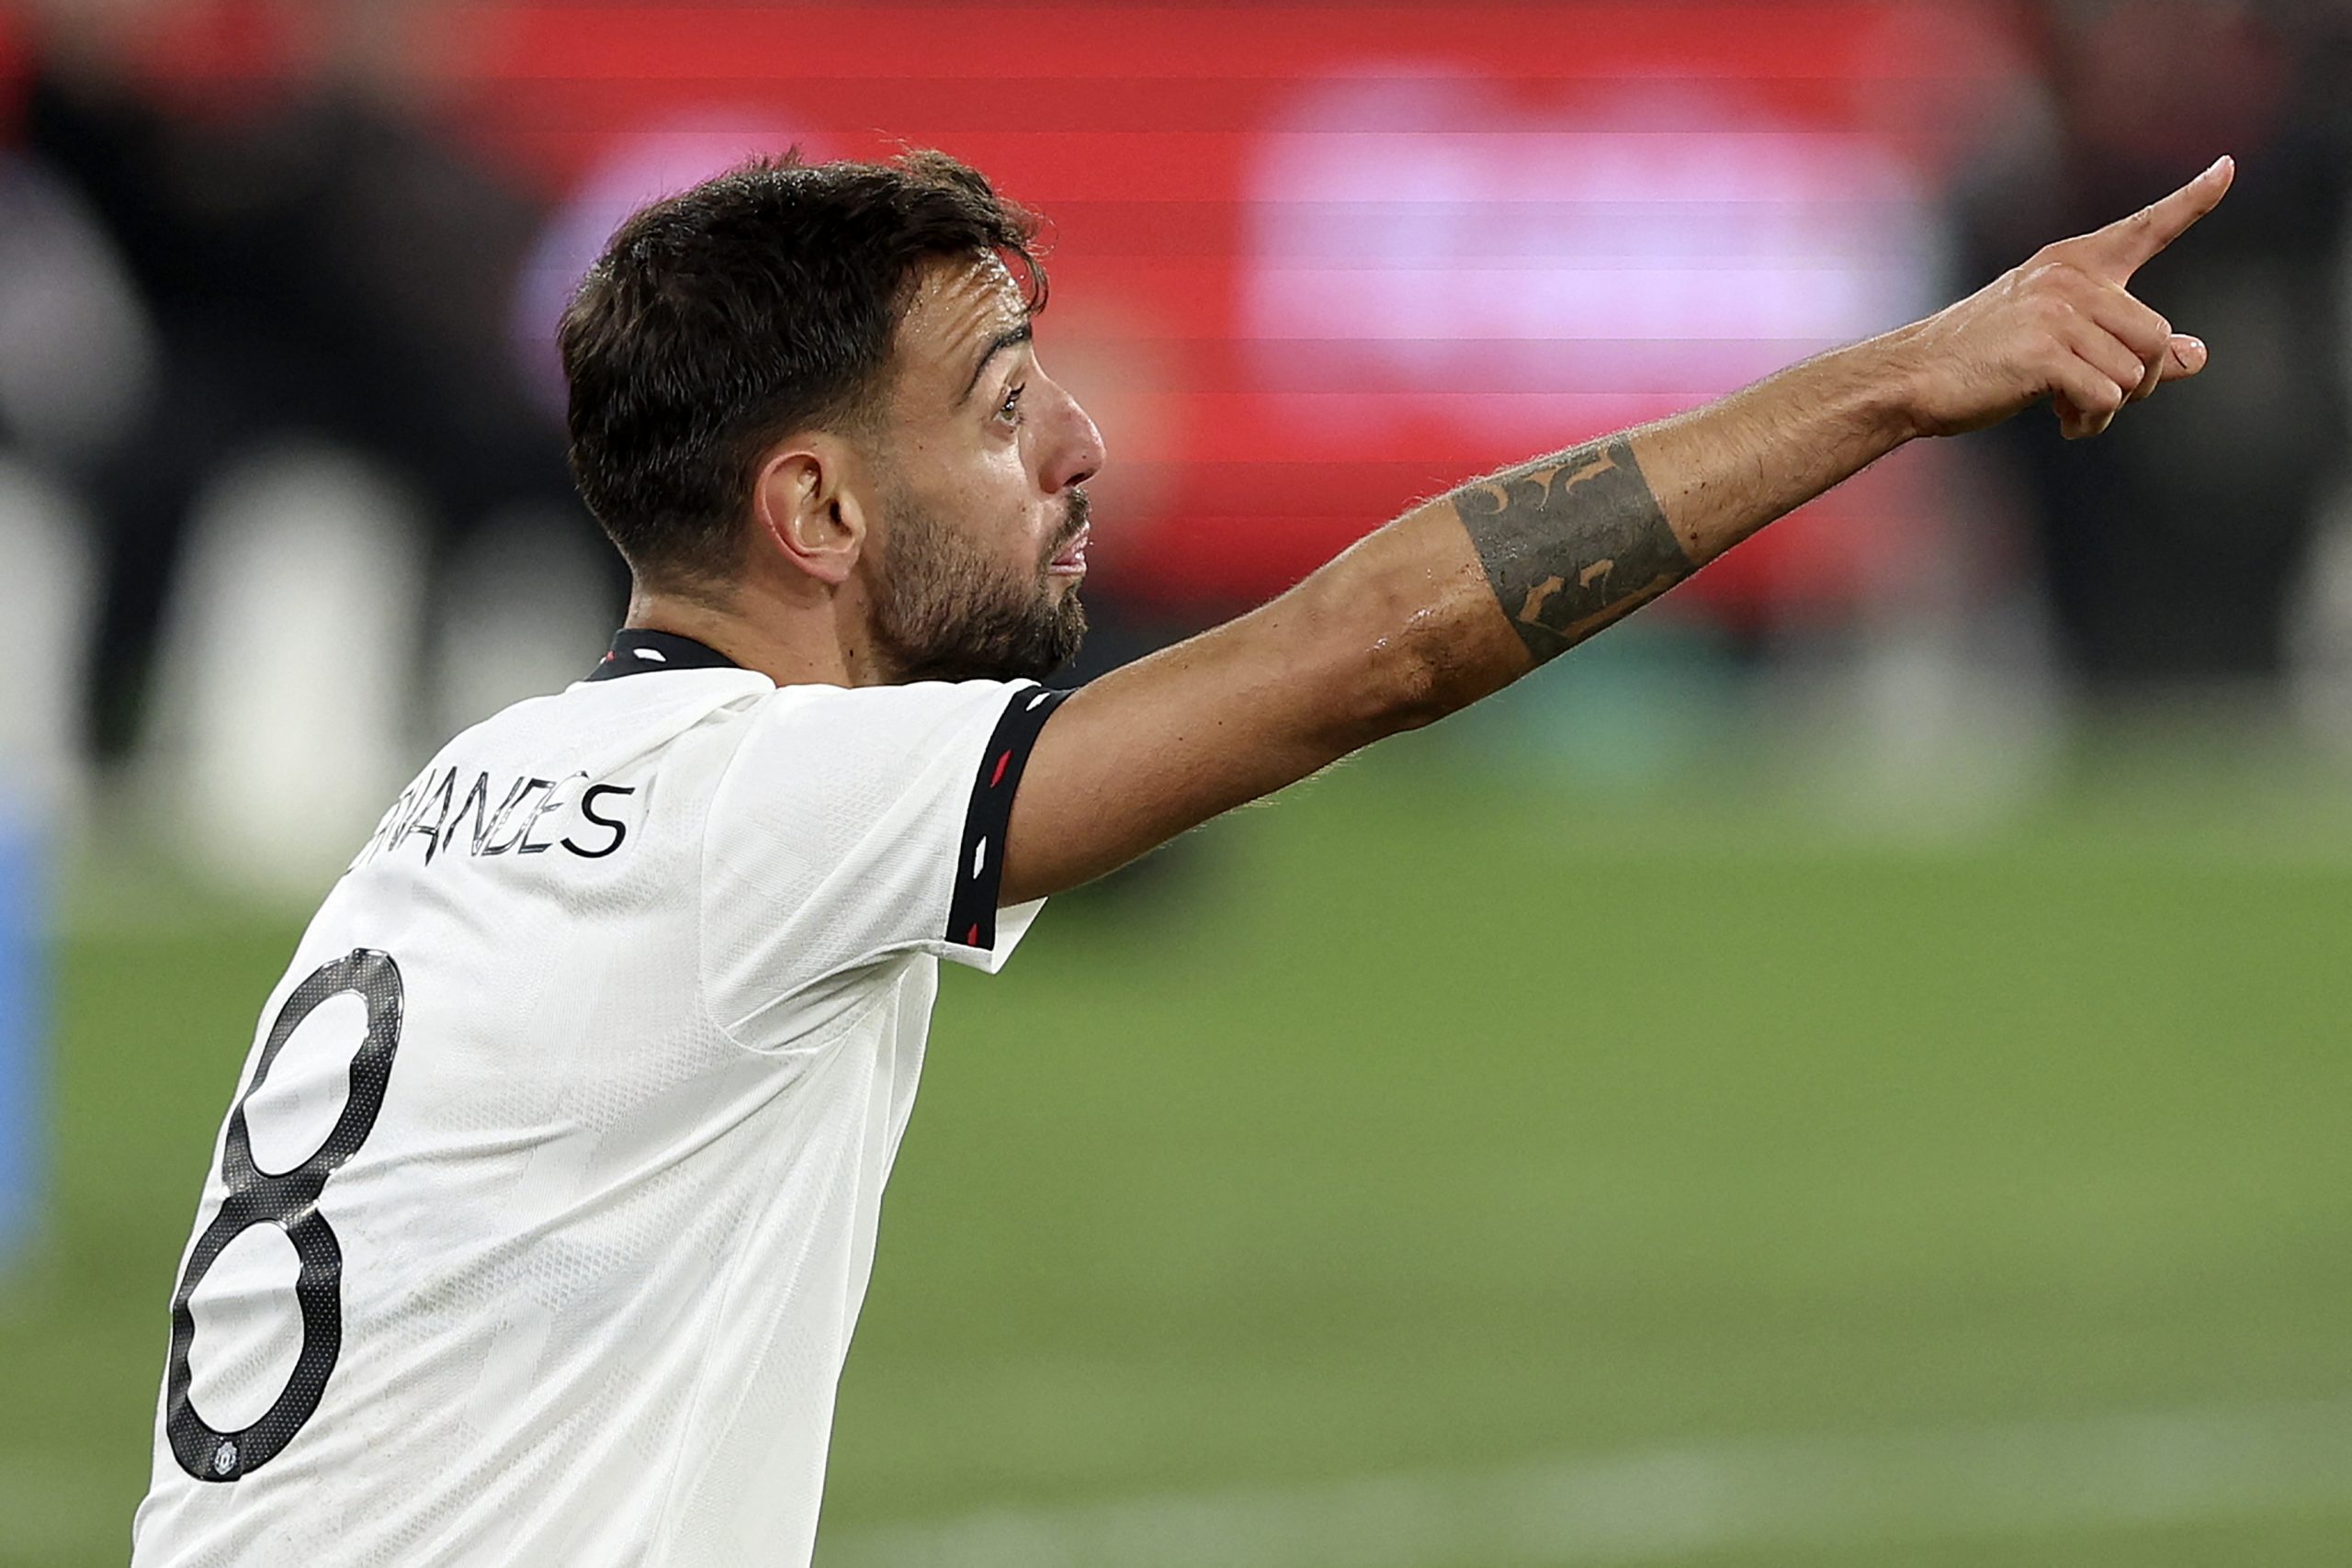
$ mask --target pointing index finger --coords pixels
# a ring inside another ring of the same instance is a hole
[[[2084,257],[2120,283],[2128,281],[2135,272],[2212,209],[2229,189],[2234,175],[2234,160],[2225,155],[2190,182],[2154,204],[2084,237]]]

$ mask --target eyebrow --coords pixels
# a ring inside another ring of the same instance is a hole
[[[1016,326],[1001,333],[991,339],[976,365],[969,379],[956,400],[958,408],[967,400],[990,362],[1001,352],[1032,341],[1034,336],[1032,323],[1024,320]]]

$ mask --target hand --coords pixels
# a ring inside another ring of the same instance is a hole
[[[2188,184],[2148,208],[2093,232],[2052,244],[1975,294],[1891,336],[1890,347],[1904,364],[1911,423],[1923,434],[1951,434],[1990,426],[2046,398],[2052,402],[2067,440],[2099,434],[2126,404],[2148,397],[2163,383],[2197,375],[2207,364],[2208,350],[2199,339],[2174,333],[2168,321],[2126,291],[2133,273],[2217,206],[2233,180],[2234,163],[2225,156]]]

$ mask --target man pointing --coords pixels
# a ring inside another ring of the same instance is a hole
[[[1496,691],[1657,596],[1768,523],[1911,439],[1977,429],[2048,400],[2070,436],[2096,435],[2132,402],[2204,367],[2206,349],[2128,293],[2132,274],[2222,198],[2228,160],[2139,214],[2045,251],[1940,314],[1806,362],[1708,407],[1487,476],[1406,513],[1264,607],[1067,694],[1035,685],[1077,648],[1100,432],[1041,364],[1032,331],[1045,298],[1029,219],[967,167],[932,152],[884,165],[760,164],[653,205],[628,220],[582,286],[561,328],[579,487],[635,576],[628,623],[596,672],[458,736],[400,795],[323,904],[266,1007],[219,1141],[175,1289],[152,1488],[134,1526],[137,1564],[807,1564],[813,1548],[836,1383],[869,1273],[879,1201],[920,1074],[940,959],[1001,967],[1047,896],[1096,877],[1210,817]]]

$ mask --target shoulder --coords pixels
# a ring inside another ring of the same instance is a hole
[[[864,718],[903,717],[912,719],[950,716],[983,709],[1000,712],[1016,694],[1035,689],[1034,682],[962,681],[850,687],[815,684],[778,686],[759,704],[763,710],[782,717],[811,717],[844,722]]]
[[[1030,682],[977,681],[862,687],[799,685],[780,686],[752,704],[731,739],[728,765],[714,801],[716,815],[771,817],[799,803],[821,804],[826,815],[856,816],[895,801],[904,807],[922,799],[957,805],[967,795],[981,756],[1007,716],[1040,688]]]
[[[763,740],[788,740],[798,745],[820,742],[844,754],[897,753],[941,743],[976,729],[983,740],[992,726],[1026,694],[1041,690],[1030,682],[972,681],[857,687],[788,684],[761,697],[746,710],[747,745]]]

